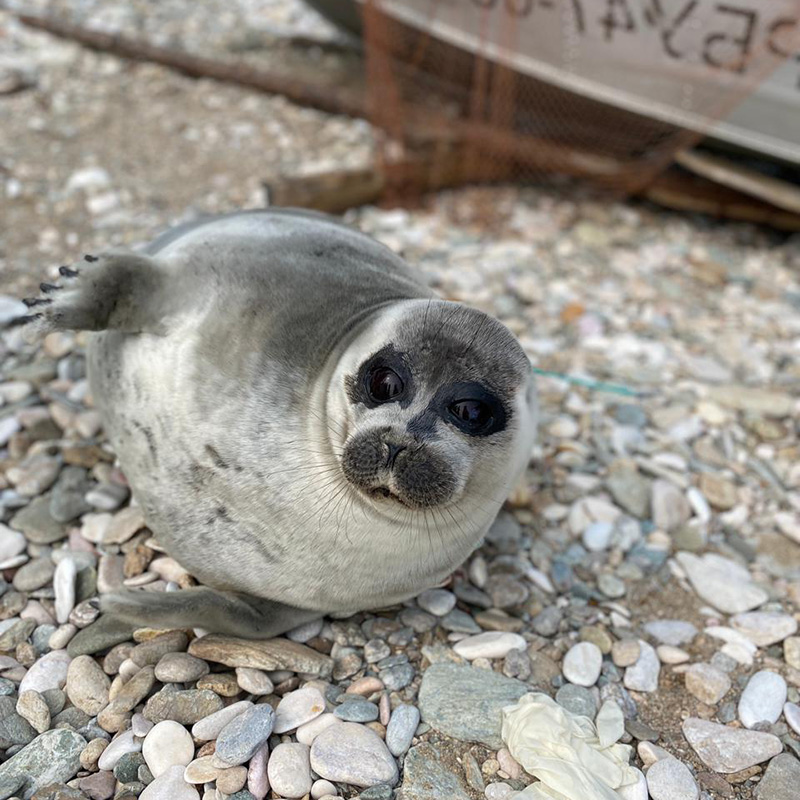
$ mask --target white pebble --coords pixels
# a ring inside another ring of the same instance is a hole
[[[648,789],[652,800],[696,800],[699,796],[699,789],[688,767],[680,761],[674,758],[666,758],[658,761],[649,768],[646,776]]]
[[[195,787],[186,783],[183,778],[184,766],[176,765],[168,769],[152,781],[144,790],[140,796],[140,800],[199,800],[199,795]]]
[[[479,658],[503,658],[513,649],[527,649],[527,641],[518,634],[507,632],[487,632],[467,637],[457,642],[453,648],[457,654],[470,661]]]
[[[24,535],[0,523],[0,564],[18,556],[24,552],[27,546],[27,541]]]
[[[174,766],[178,765],[184,767],[192,761],[194,754],[194,746],[191,735],[184,727],[174,720],[165,720],[156,724],[147,735],[142,748],[142,752],[149,769],[154,777],[158,777]]]
[[[766,647],[780,642],[797,632],[798,622],[789,614],[770,612],[750,612],[736,615],[731,620],[731,627],[741,633],[759,647]]]
[[[142,751],[142,743],[140,739],[135,738],[132,730],[126,730],[111,741],[101,755],[98,761],[98,767],[100,770],[109,771],[113,770],[123,755],[127,753]]]
[[[660,663],[656,652],[651,645],[643,640],[639,640],[641,653],[636,663],[626,669],[623,681],[626,688],[630,690],[645,692],[653,692],[657,690],[660,671]]]
[[[279,796],[291,799],[300,798],[310,792],[312,784],[309,750],[309,746],[299,743],[282,743],[277,745],[271,754],[268,763],[268,775],[271,787]]]
[[[235,718],[246,711],[254,705],[249,701],[239,701],[216,712],[200,720],[194,724],[191,730],[192,736],[201,741],[206,741],[216,739],[219,734],[226,725]]]
[[[580,642],[572,647],[565,655],[562,666],[562,672],[568,681],[579,686],[588,687],[594,686],[601,673],[603,656],[599,648],[591,642]]]
[[[764,721],[774,724],[779,718],[787,698],[787,685],[783,677],[776,673],[766,670],[761,670],[753,675],[748,682],[739,700],[738,711],[739,719],[746,728],[752,728],[758,723]]]
[[[68,669],[71,659],[66,650],[55,650],[44,655],[33,664],[23,678],[18,689],[18,694],[29,690],[36,691],[41,694],[50,689],[62,689],[66,682]]]
[[[784,706],[784,715],[789,726],[794,732],[800,735],[800,706],[794,703],[787,702]]]
[[[341,724],[343,721],[336,717],[331,713],[325,713],[298,727],[295,733],[297,740],[302,743],[310,746],[317,735],[332,725]]]
[[[55,570],[53,581],[55,596],[55,607],[57,623],[62,624],[67,622],[70,614],[74,607],[76,598],[75,593],[76,589],[77,567],[75,560],[70,557],[61,559]]]
[[[21,427],[20,424],[14,416],[0,419],[0,447],[5,446],[13,435],[19,431]]]
[[[674,665],[684,663],[690,660],[690,654],[680,648],[668,645],[660,645],[655,649],[660,661],[665,664]]]
[[[275,715],[274,733],[283,733],[293,730],[319,716],[325,711],[325,700],[322,695],[316,688],[306,687],[286,694],[277,705]]]
[[[599,552],[608,548],[611,542],[614,527],[611,523],[602,521],[603,522],[593,522],[583,531],[582,540],[585,547],[592,552]]]
[[[311,789],[311,796],[312,800],[319,800],[324,797],[329,796],[338,796],[338,791],[334,784],[324,779],[321,779],[314,782]]]

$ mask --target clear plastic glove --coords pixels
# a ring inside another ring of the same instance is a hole
[[[522,697],[517,704],[503,708],[502,737],[513,757],[530,774],[542,782],[528,787],[518,797],[528,800],[622,800],[616,789],[638,782],[638,771],[629,765],[633,748],[615,742],[603,748],[594,724],[589,718],[572,714],[543,693],[531,693]]]

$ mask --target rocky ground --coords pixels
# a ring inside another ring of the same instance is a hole
[[[416,212],[361,209],[349,219],[406,256],[443,295],[490,310],[515,331],[538,368],[565,375],[541,377],[542,433],[527,474],[480,549],[448,582],[403,606],[305,626],[286,637],[261,644],[179,631],[104,629],[93,598],[122,585],[177,590],[194,582],[153,540],[104,439],[86,382],[82,335],[52,334],[38,349],[25,346],[17,332],[4,332],[0,346],[0,798],[194,800],[359,796],[367,800],[505,799],[536,783],[512,756],[501,735],[500,710],[532,690],[555,698],[560,707],[595,720],[605,740],[632,745],[632,764],[647,776],[613,796],[623,800],[715,798],[791,799],[800,778],[800,430],[800,249],[797,242],[749,226],[718,224],[629,203],[605,203],[571,192],[495,189],[444,194]],[[262,203],[261,180],[333,162],[364,163],[373,145],[369,126],[294,107],[285,101],[91,53],[22,28],[0,14],[0,74],[26,84],[0,97],[1,317],[9,318],[38,281],[83,252],[145,241],[172,220]],[[330,35],[323,25],[289,2],[237,3],[192,20],[188,46],[215,28],[214,48],[242,27]],[[105,4],[97,20],[109,29],[164,34],[183,30],[179,2],[160,4]],[[90,21],[97,7],[85,2],[72,9]]]

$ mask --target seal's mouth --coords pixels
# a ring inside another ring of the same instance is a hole
[[[367,495],[374,499],[381,500],[388,500],[396,502],[408,508],[414,508],[410,504],[405,501],[397,494],[385,486],[380,486],[367,490]]]

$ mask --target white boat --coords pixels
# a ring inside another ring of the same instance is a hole
[[[800,0],[639,0],[367,0],[386,18],[414,31],[431,35],[444,46],[486,58],[536,80],[578,96],[671,125],[690,130],[794,164],[800,164]],[[358,31],[364,0],[307,0],[339,25]]]

